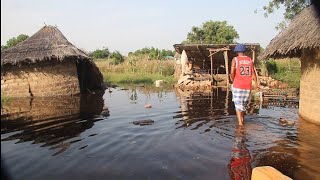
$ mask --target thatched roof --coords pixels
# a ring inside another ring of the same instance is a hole
[[[296,57],[301,57],[301,49],[311,49],[320,47],[320,19],[317,13],[317,9],[316,9],[315,5],[309,5],[300,13],[294,18],[287,28],[280,33],[273,39],[271,41],[264,52],[259,56],[259,59],[273,58]]]
[[[238,54],[233,51],[234,47],[238,44],[175,44],[174,47],[177,53],[181,54],[184,49],[186,53],[189,60],[193,61],[193,64],[200,67],[211,68],[210,65],[210,56],[209,58],[210,53],[208,49],[217,49],[226,48],[230,49],[228,52],[228,58],[230,62],[234,56],[235,57]],[[219,51],[221,52],[214,54],[213,59],[213,68],[217,68],[221,65],[225,64],[224,56],[223,55],[223,51]],[[253,56],[252,55],[251,49],[254,49],[258,54],[260,49],[260,45],[256,43],[245,43],[246,48],[247,50],[246,54],[249,56]]]
[[[234,47],[238,44],[175,44],[174,47],[177,53],[178,52],[180,55],[184,49],[185,50],[187,54],[188,58],[203,59],[205,56],[206,60],[210,58],[208,57],[210,54],[208,50],[210,48],[218,49],[220,48],[224,48],[226,47],[230,49],[230,53],[234,53],[233,52]],[[243,44],[245,45],[248,52],[252,51],[250,50],[252,49],[256,49],[254,50],[259,51],[259,47],[261,46],[257,43],[247,43]]]
[[[90,59],[84,52],[77,48],[69,42],[57,27],[49,26],[44,26],[35,34],[24,41],[20,43],[15,46],[1,52],[1,65],[10,64],[15,65],[21,63],[35,63],[41,61],[55,60],[62,61],[67,58],[72,57],[80,59]]]

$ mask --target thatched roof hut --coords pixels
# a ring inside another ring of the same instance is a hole
[[[84,52],[70,43],[57,27],[51,26],[45,26],[36,33],[24,41],[15,46],[1,52],[1,67],[2,71],[1,78],[1,86],[3,86],[2,90],[8,94],[14,96],[27,96],[27,94],[42,96],[60,95],[67,94],[75,94],[79,91],[84,92],[102,88],[103,76],[95,64]],[[34,92],[43,87],[47,86],[52,87],[69,86],[69,90],[65,88],[60,89],[58,94],[53,89],[46,93]],[[27,86],[23,89],[33,89],[32,93],[22,92],[22,90],[19,94],[15,87],[17,82],[21,86]],[[41,83],[41,86],[32,86]],[[37,78],[42,80],[36,80]]]
[[[301,61],[300,95],[299,108],[299,115],[304,119],[320,124],[320,98],[319,94],[320,90],[320,23],[320,15],[316,4],[311,4],[295,17],[288,27],[284,30],[270,42],[265,51],[260,57],[261,59],[272,58],[299,57]]]
[[[22,63],[36,63],[42,61],[54,60],[61,61],[65,60],[68,58],[73,57],[81,59],[89,59],[89,57],[82,51],[70,43],[57,27],[51,26],[45,26],[39,30],[39,31],[29,38],[13,47],[8,49],[1,52],[1,65],[10,64],[14,65]]]
[[[287,28],[280,33],[273,39],[271,41],[264,52],[259,56],[259,59],[273,58],[296,57],[301,57],[301,49],[312,49],[320,47],[320,20],[317,13],[317,9],[315,5],[311,5],[306,8],[294,18]]]

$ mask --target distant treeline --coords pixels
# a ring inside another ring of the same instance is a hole
[[[155,48],[154,47],[148,48],[147,47],[134,51],[136,52],[130,52],[129,51],[128,56],[143,56],[149,58],[147,59],[157,60],[166,59],[174,56],[175,52],[173,49],[173,51],[164,49],[160,50],[161,49]]]
[[[134,52],[130,52],[128,53],[128,57],[137,56],[135,57],[146,58],[152,60],[161,60],[173,58],[175,51],[168,50],[162,49],[162,50],[153,47],[149,48],[146,47],[135,51]],[[115,64],[119,64],[123,62],[124,62],[125,58],[119,51],[109,52],[111,51],[107,48],[102,48],[104,49],[98,49],[94,51],[89,53],[89,56],[95,59],[110,59],[110,63]]]
[[[9,48],[14,46],[20,42],[21,42],[27,39],[29,36],[25,34],[20,34],[19,36],[11,38],[6,42],[6,45],[1,45],[1,51]]]

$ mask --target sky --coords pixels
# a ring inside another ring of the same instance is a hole
[[[52,1],[36,0],[1,0],[1,45],[5,45],[7,40],[20,34],[26,34],[30,36],[36,32],[45,25],[50,25],[57,26],[70,42],[79,48],[89,52],[99,48],[108,48],[112,51],[117,50],[124,54],[146,47],[152,47],[173,50],[173,45],[181,43],[185,39],[193,26],[200,26],[205,22],[210,20],[217,21],[226,21],[235,28],[239,35],[237,42],[244,43],[260,43],[261,47],[266,47],[272,38],[273,38],[279,33],[275,28],[276,24],[282,20],[283,9],[278,10],[267,18],[264,17],[264,13],[262,7],[267,4],[270,0],[203,0],[176,0],[174,1],[166,0],[157,1],[145,0],[56,0]]]

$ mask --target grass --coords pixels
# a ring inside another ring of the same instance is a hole
[[[11,97],[4,95],[1,91],[1,106],[10,102],[11,98]]]
[[[152,84],[157,80],[163,80],[167,83],[169,84],[173,84],[175,81],[173,77],[174,76],[164,76],[160,74],[144,73],[127,73],[111,72],[110,72],[103,73],[103,74],[105,82],[113,84]]]
[[[174,61],[154,60],[149,60],[146,58],[141,59],[137,57],[127,57],[123,63],[117,65],[113,64],[109,59],[99,59],[95,60],[95,62],[99,68],[102,73],[104,77],[105,82],[112,84],[116,84],[120,85],[127,84],[146,84],[151,85],[157,80],[164,80],[168,84],[175,84],[176,80],[173,75],[174,71]]]
[[[290,87],[294,88],[298,88],[300,87],[301,69],[300,71],[301,66],[300,61],[299,59],[280,59],[278,60],[269,60],[262,63],[262,72],[265,71],[273,78],[280,81],[287,83]]]

